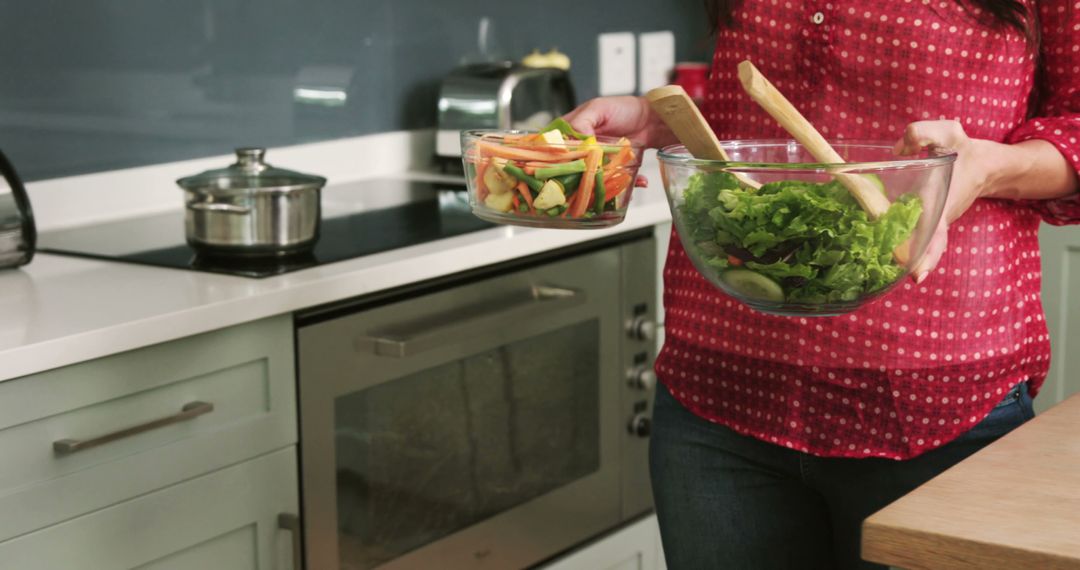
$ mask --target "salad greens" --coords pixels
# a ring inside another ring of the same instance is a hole
[[[847,190],[837,182],[815,183],[793,180],[769,183],[756,190],[741,187],[730,173],[696,173],[689,180],[680,214],[686,235],[693,241],[685,246],[696,250],[698,259],[717,272],[728,285],[750,296],[770,301],[815,304],[851,301],[886,288],[900,277],[905,269],[893,261],[893,250],[908,239],[922,212],[922,201],[915,195],[901,196],[878,220],[870,220]]]

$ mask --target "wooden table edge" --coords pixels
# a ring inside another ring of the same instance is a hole
[[[875,520],[876,514],[863,521],[861,536],[861,556],[864,560],[908,570],[943,570],[958,569],[1015,570],[1021,568],[1037,568],[1041,570],[1068,569],[1080,570],[1080,559],[1045,552],[1015,545],[975,540],[945,533],[920,530],[905,526],[894,526]]]

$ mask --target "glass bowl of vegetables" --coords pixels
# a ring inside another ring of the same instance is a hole
[[[625,139],[584,135],[573,130],[566,121],[559,120],[537,132],[498,130],[469,130],[461,134],[463,160],[472,211],[478,217],[496,223],[535,227],[573,229],[603,228],[618,224],[624,219],[639,168],[642,148]]]
[[[679,239],[694,266],[705,278],[728,295],[761,312],[787,316],[836,315],[850,312],[884,295],[906,277],[925,252],[944,209],[955,153],[943,150],[925,150],[914,156],[895,156],[892,143],[837,141],[831,143],[845,163],[818,164],[803,146],[790,140],[744,140],[721,142],[729,161],[697,160],[681,145],[666,147],[658,153],[662,178]]]

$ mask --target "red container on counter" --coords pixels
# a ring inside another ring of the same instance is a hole
[[[682,86],[688,94],[695,102],[699,107],[703,103],[706,95],[709,65],[705,63],[695,62],[682,62],[676,64],[674,71],[674,76],[673,83]]]

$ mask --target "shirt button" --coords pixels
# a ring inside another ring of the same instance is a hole
[[[819,25],[823,23],[825,18],[824,14],[821,12],[817,12],[813,14],[811,20],[813,24]]]

